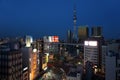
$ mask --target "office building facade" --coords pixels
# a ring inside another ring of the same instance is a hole
[[[67,43],[72,43],[73,39],[73,34],[71,30],[68,30],[67,33]]]
[[[105,80],[120,80],[120,54],[118,53],[116,53],[112,51],[108,51],[108,52],[105,57],[106,58],[105,61]]]
[[[24,66],[22,66],[23,80],[29,80],[30,78],[30,54],[32,54],[32,48],[30,47],[23,47],[21,48],[22,56],[22,65]]]
[[[16,49],[17,48],[12,49],[8,46],[4,45],[0,45],[0,80],[22,80],[22,55],[21,51]]]
[[[89,30],[87,26],[79,26],[78,29],[78,41],[81,42],[82,42],[89,37]]]
[[[91,32],[91,36],[94,37],[102,37],[102,27],[98,26],[94,27],[92,27]]]
[[[98,67],[101,68],[101,56],[102,58],[101,51],[101,46],[99,40],[95,40],[89,39],[91,40],[85,40],[84,43],[84,64],[88,61],[93,63],[93,65]]]
[[[54,54],[58,54],[59,49],[59,45],[58,44],[54,44],[54,43],[58,43],[59,41],[59,37],[57,36],[44,36],[44,53],[47,53],[52,54],[50,53]]]

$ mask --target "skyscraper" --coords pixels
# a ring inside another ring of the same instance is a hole
[[[101,51],[101,42],[99,40],[95,39],[87,39],[89,40],[85,40],[84,43],[84,64],[88,61],[92,62],[93,64],[100,68],[101,68],[101,56],[102,58]]]
[[[68,29],[67,34],[67,41],[68,43],[72,43],[72,37],[73,35],[70,29],[69,31]]]
[[[32,54],[30,54],[30,80],[34,80],[38,77],[39,71],[39,61],[38,63],[39,57],[38,51],[35,47],[32,52]]]
[[[30,47],[23,47],[21,48],[22,56],[22,63],[23,67],[22,65],[23,71],[23,80],[29,80],[30,78],[30,73],[29,75],[30,71],[30,54],[32,54],[32,48]]]
[[[91,36],[94,37],[102,37],[102,27],[98,26],[96,27],[92,27],[91,32]]]
[[[39,72],[42,72],[42,69],[43,59],[42,59],[44,55],[43,52],[44,52],[43,47],[44,46],[43,39],[38,39],[36,42],[36,47],[39,53],[38,56],[39,54]]]
[[[78,29],[78,38],[79,42],[81,42],[88,38],[89,36],[89,31],[87,26],[79,26]]]

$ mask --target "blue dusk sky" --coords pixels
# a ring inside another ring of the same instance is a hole
[[[76,4],[77,16],[77,27],[81,25],[87,25],[91,28],[93,26],[99,26],[99,25],[103,27],[103,33],[104,37],[109,38],[120,38],[120,0],[0,0],[0,37],[2,37],[13,36],[11,37],[18,36],[31,35],[35,37],[42,37],[46,35],[58,35],[62,38],[66,38],[67,33],[66,35],[68,29],[74,30],[73,29],[73,12],[74,4]]]

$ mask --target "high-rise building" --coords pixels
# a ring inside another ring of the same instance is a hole
[[[94,37],[102,37],[102,27],[96,26],[98,27],[92,27],[91,32],[91,36]]]
[[[42,68],[43,62],[43,57],[44,53],[42,52],[44,52],[43,47],[44,49],[43,45],[44,47],[43,39],[38,39],[36,42],[36,50],[37,48],[39,55],[38,53],[39,57],[39,71],[40,73],[44,70]]]
[[[98,67],[101,68],[101,56],[102,58],[101,51],[101,45],[99,41],[100,40],[97,40],[93,39],[95,40],[90,39],[89,40],[85,40],[84,43],[84,64],[88,61],[93,63],[93,65]]]
[[[32,54],[30,54],[30,80],[34,80],[38,77],[39,73],[39,57],[38,50],[34,48],[32,52]]]
[[[40,39],[36,40],[36,47],[38,51],[38,52],[42,54],[43,52],[43,45],[44,47],[43,39]]]
[[[30,54],[32,54],[32,48],[30,47],[23,47],[21,48],[22,56],[22,63],[23,67],[22,65],[23,73],[22,71],[23,75],[23,80],[30,80],[30,73],[29,75],[30,71]]]
[[[37,78],[39,74],[39,54],[37,49],[36,48],[28,47],[25,47],[21,48],[21,49],[23,56],[22,55],[23,60],[22,65],[23,63],[23,80],[33,80]]]
[[[73,39],[73,34],[71,30],[68,30],[67,33],[67,43],[72,43]]]
[[[87,26],[79,26],[78,29],[78,38],[79,42],[82,42],[89,37],[89,31]]]
[[[105,73],[105,58],[106,54],[108,51],[108,46],[106,45],[102,45],[102,73]]]
[[[22,80],[22,54],[20,50],[18,49],[16,44],[13,45],[15,46],[11,48],[10,46],[12,45],[8,43],[9,44],[6,44],[0,45],[0,80]]]

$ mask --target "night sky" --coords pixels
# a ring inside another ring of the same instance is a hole
[[[0,0],[0,37],[13,36],[18,36],[31,35],[35,37],[41,37],[47,35],[58,35],[62,38],[65,38],[66,36],[67,30],[69,29],[73,30],[73,12],[74,4],[76,4],[77,16],[77,26],[83,25],[87,25],[90,27],[99,25],[103,26],[103,35],[107,38],[120,38],[120,0]]]

